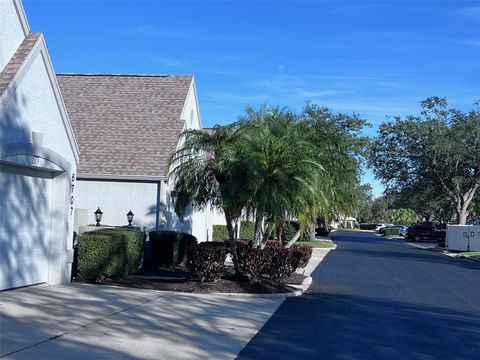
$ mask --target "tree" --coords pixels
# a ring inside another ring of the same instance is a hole
[[[320,185],[322,168],[316,160],[314,144],[308,139],[306,129],[301,126],[297,115],[285,109],[262,107],[258,112],[248,108],[246,115],[238,123],[244,131],[244,152],[245,162],[249,168],[247,172],[251,175],[249,179],[250,199],[247,207],[250,211],[255,213],[255,243],[259,245],[261,225],[265,220],[268,226],[263,235],[263,241],[267,240],[271,233],[275,231],[279,242],[282,242],[282,233],[287,217],[298,217],[310,204],[315,202],[322,190]]]
[[[437,222],[441,224],[445,224],[452,221],[454,217],[455,210],[452,202],[449,198],[445,196],[441,187],[429,182],[417,182],[411,186],[400,190],[401,191],[390,191],[389,195],[393,200],[391,206],[393,208],[409,208],[413,210],[421,221],[430,222]]]
[[[236,275],[240,275],[233,224],[240,216],[248,200],[249,189],[247,188],[249,175],[246,171],[250,168],[244,162],[244,158],[240,157],[239,146],[241,142],[241,129],[235,126],[227,126],[223,127],[217,126],[211,134],[200,130],[187,130],[182,133],[180,148],[173,154],[170,161],[171,169],[169,176],[173,181],[176,195],[174,199],[176,213],[183,220],[187,206],[191,205],[195,209],[202,209],[209,206],[223,209],[225,217]]]
[[[360,223],[366,223],[374,221],[372,212],[373,198],[372,188],[370,184],[360,184],[355,187],[356,197],[356,217]]]
[[[373,200],[372,205],[372,217],[373,221],[378,223],[387,222],[388,218],[388,201],[389,201],[387,196],[381,196]]]
[[[355,194],[353,190],[358,181],[359,165],[359,157],[363,154],[365,139],[358,135],[366,122],[355,115],[333,114],[329,109],[308,103],[301,114],[297,115],[285,109],[262,107],[258,112],[248,108],[247,114],[239,123],[242,128],[249,129],[249,134],[246,138],[249,145],[249,164],[252,169],[251,174],[255,174],[252,196],[249,206],[256,215],[256,240],[259,241],[260,224],[264,218],[271,226],[270,230],[276,227],[277,237],[281,242],[283,224],[288,216],[299,220],[302,230],[310,233],[314,230],[318,219],[332,219],[337,212],[347,213],[353,211],[355,204]],[[268,238],[269,230],[264,233],[264,239]]]
[[[420,116],[395,117],[394,120],[381,124],[378,135],[373,142],[370,163],[374,170],[377,177],[381,179],[388,188],[398,191],[408,188],[413,188],[420,183],[429,184],[436,189],[440,189],[450,200],[455,209],[458,224],[465,224],[468,214],[468,207],[480,185],[480,109],[477,103],[474,109],[466,113],[456,109],[448,109],[446,98],[431,97],[421,102],[423,110]]]
[[[366,121],[355,114],[334,113],[326,107],[321,107],[308,102],[301,115],[301,121],[310,140],[314,145],[316,161],[321,165],[322,169],[321,175],[322,181],[317,192],[318,198],[307,207],[307,211],[304,215],[314,230],[317,220],[321,218],[323,222],[329,222],[334,219],[337,214],[351,214],[355,211],[357,200],[356,188],[359,182],[360,165],[366,152],[368,141],[367,137],[361,135],[363,128],[368,125]]]
[[[402,208],[398,209],[391,209],[387,211],[387,214],[389,222],[391,222],[395,224],[401,224],[405,225],[410,224],[416,222],[417,216],[415,212],[411,209]]]

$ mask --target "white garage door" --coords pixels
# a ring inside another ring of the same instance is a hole
[[[0,163],[0,290],[45,282],[48,275],[48,265],[50,246],[51,196],[52,181],[50,172],[9,166]]]

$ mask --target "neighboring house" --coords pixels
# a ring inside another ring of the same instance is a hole
[[[172,202],[172,183],[168,181],[169,159],[179,146],[179,137],[183,130],[201,128],[194,76],[154,75],[73,74],[58,74],[57,76],[80,149],[81,155],[77,178],[76,227],[94,223],[94,212],[99,207],[103,212],[102,224],[116,226],[127,225],[126,213],[130,210],[135,214],[133,225],[149,229],[165,229],[191,233],[200,241],[211,240],[210,210],[189,212],[182,223],[175,214]]]
[[[45,282],[55,284],[69,281],[73,256],[72,243],[73,207],[76,169],[79,158],[79,153],[49,56],[43,34],[31,32],[20,0],[0,0],[0,290]]]

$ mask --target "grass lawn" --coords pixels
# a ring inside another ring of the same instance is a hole
[[[330,240],[314,240],[316,241],[302,242],[297,242],[294,244],[299,245],[306,246],[310,246],[314,248],[332,248],[336,245]]]
[[[464,252],[458,253],[457,257],[458,256],[462,256],[471,258],[478,259],[480,260],[480,251],[474,251],[470,252]]]

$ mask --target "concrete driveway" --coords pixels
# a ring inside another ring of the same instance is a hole
[[[128,359],[134,358],[149,359],[233,359],[270,317],[284,300],[280,297],[264,297],[184,294],[124,288],[87,285],[71,285],[67,286],[38,286],[0,293],[0,357],[11,359]]]

